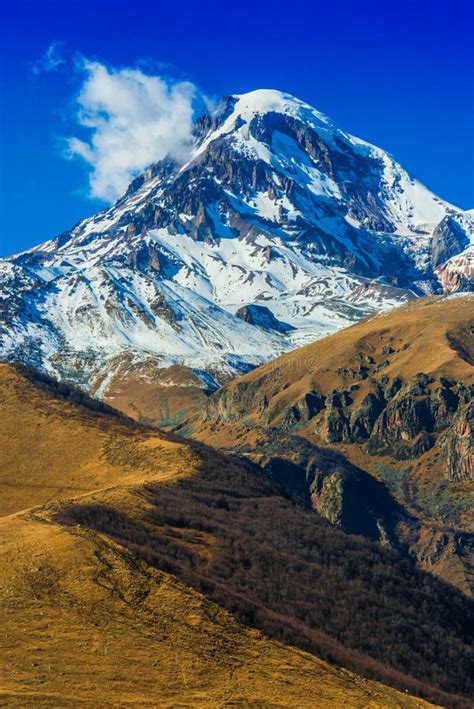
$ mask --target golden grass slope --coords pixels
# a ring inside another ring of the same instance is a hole
[[[120,500],[122,506],[145,481],[159,481],[191,474],[206,462],[192,444],[170,440],[159,434],[134,427],[110,416],[95,414],[49,395],[8,364],[0,365],[1,458],[0,559],[0,702],[1,706],[102,707],[143,706],[166,707],[423,707],[429,704],[327,664],[309,654],[264,638],[260,633],[240,625],[231,615],[173,577],[150,567],[108,539],[84,529],[62,527],[51,522],[51,514],[67,499]]]
[[[107,487],[141,482],[147,476],[154,479],[163,479],[189,471],[191,450],[188,446],[167,440],[164,436],[140,430],[113,416],[95,413],[54,398],[26,378],[11,365],[0,363],[1,408],[0,447],[2,458],[0,469],[0,513],[5,515],[51,501],[82,495]]]
[[[452,298],[433,297],[412,301],[405,305],[355,324],[332,335],[286,354],[228,383],[223,390],[229,396],[240,387],[259,384],[268,395],[271,409],[276,413],[315,387],[326,395],[347,385],[346,373],[351,367],[356,371],[360,367],[362,354],[374,358],[374,365],[387,364],[368,379],[354,378],[360,386],[354,401],[362,400],[370,384],[384,377],[402,377],[406,382],[419,373],[448,377],[468,383],[474,382],[474,294],[465,294]],[[249,410],[247,419],[258,421],[260,412]],[[273,424],[278,425],[277,415]]]

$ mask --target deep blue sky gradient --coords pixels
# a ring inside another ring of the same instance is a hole
[[[105,1],[101,0],[3,0],[0,45],[1,80],[0,155],[0,256],[15,252],[58,234],[103,205],[87,198],[87,171],[78,161],[63,160],[58,139],[78,132],[72,124],[73,98],[79,87],[79,78],[67,66],[54,73],[34,74],[31,68],[52,41],[64,42],[63,53],[70,62],[76,53],[116,66],[132,66],[147,60],[150,72],[194,80],[208,95],[217,96],[260,88],[276,88],[294,94],[330,116],[342,128],[386,149],[438,195],[464,208],[474,208],[473,61],[473,3],[466,0],[396,1],[334,2],[246,0]]]

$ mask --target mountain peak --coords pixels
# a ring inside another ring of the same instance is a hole
[[[232,94],[240,111],[250,111],[256,113],[268,113],[272,111],[284,113],[290,110],[305,108],[311,111],[315,110],[309,105],[292,95],[276,89],[256,89],[252,91],[242,94]]]
[[[326,122],[330,122],[328,118],[306,103],[292,95],[275,89],[258,89],[245,93],[232,95],[236,102],[236,108],[239,112],[260,113],[276,112],[287,113],[297,113],[300,111],[305,110],[323,117]]]
[[[290,94],[274,89],[259,89],[241,94],[233,94],[226,96],[220,101],[212,115],[214,120],[211,135],[212,139],[247,125],[257,116],[275,113],[292,117],[314,128],[329,128],[335,131],[335,126],[328,117],[311,106]]]
[[[0,298],[3,303],[1,356],[10,359],[19,358],[64,378],[76,377],[79,370],[86,385],[103,395],[114,380],[147,369],[146,378],[154,377],[156,370],[168,368],[174,382],[177,367],[189,367],[206,388],[283,352],[327,334],[362,317],[424,293],[470,289],[469,236],[474,230],[471,218],[432,194],[386,153],[341,131],[328,117],[292,95],[268,88],[225,97],[212,113],[206,114],[195,123],[195,149],[185,166],[167,159],[153,164],[132,182],[126,194],[113,206],[79,223],[71,231],[8,260],[15,268],[2,268]],[[264,317],[243,320],[235,315],[250,306]],[[267,328],[268,323],[285,323],[285,328]]]

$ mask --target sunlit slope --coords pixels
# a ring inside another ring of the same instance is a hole
[[[160,435],[139,429],[111,415],[92,412],[53,395],[11,366],[1,365],[0,374],[2,425],[1,455],[0,582],[1,645],[0,650],[0,703],[4,706],[175,706],[414,707],[429,706],[378,683],[363,679],[349,671],[335,668],[304,652],[264,638],[260,633],[242,626],[230,614],[168,574],[156,570],[104,536],[78,527],[62,527],[50,521],[65,500],[118,503],[133,517],[142,503],[140,493],[143,483],[178,480],[199,470],[205,455],[188,444],[166,440]]]
[[[260,633],[241,626],[230,614],[168,575],[152,569],[107,540],[81,530],[70,531],[32,518],[12,518],[0,521],[0,584],[2,627],[2,646],[0,656],[0,703],[4,706],[184,706],[219,707],[225,704],[240,706],[274,706],[423,707],[429,704],[402,695],[392,689],[331,666],[306,653],[263,638]]]
[[[50,501],[69,498],[107,487],[140,482],[148,477],[158,480],[189,471],[195,463],[189,462],[193,454],[189,447],[169,441],[163,436],[141,430],[113,413],[94,412],[84,406],[77,406],[68,398],[58,398],[48,386],[38,385],[13,366],[3,363],[0,367],[0,408],[2,423],[0,430],[1,465],[0,470],[0,513],[4,515]]]
[[[316,389],[324,395],[357,384],[354,388],[354,402],[361,401],[372,384],[386,378],[401,377],[407,381],[421,372],[433,376],[442,376],[471,383],[474,379],[474,323],[474,295],[466,295],[447,299],[433,297],[415,301],[354,325],[328,337],[286,354],[230,382],[211,397],[212,411],[216,410],[225,417],[238,419],[243,416],[249,420],[262,421],[262,415],[273,424],[279,423],[286,407],[297,402],[301,396]],[[260,400],[267,396],[267,404],[263,407]],[[244,400],[239,394],[249,393]]]

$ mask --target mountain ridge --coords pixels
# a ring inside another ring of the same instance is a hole
[[[168,379],[171,367],[185,367],[196,390],[213,389],[230,378],[284,352],[337,330],[363,317],[431,291],[472,289],[472,246],[474,217],[441,200],[415,180],[387,153],[338,129],[327,117],[292,96],[271,90],[261,90],[225,98],[211,115],[205,115],[195,123],[196,140],[190,160],[182,166],[167,160],[151,166],[133,181],[125,195],[114,206],[78,223],[72,230],[0,263],[2,341],[0,355],[8,359],[19,359],[104,396],[132,377],[154,390]],[[264,306],[287,328],[271,330],[235,317],[240,308],[257,304]]]

